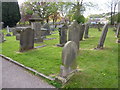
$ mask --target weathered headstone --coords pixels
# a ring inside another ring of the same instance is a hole
[[[0,22],[0,30],[2,30],[3,26],[4,23],[2,22]]]
[[[63,83],[67,82],[67,79],[68,81],[73,74],[74,76],[74,74],[77,70],[76,58],[77,54],[78,48],[75,42],[73,41],[68,41],[63,48],[62,53],[62,64],[60,68],[61,69],[60,74],[61,75],[56,78],[57,79],[59,80]]]
[[[14,37],[16,34],[18,34],[15,27],[14,29],[13,27],[12,32]]]
[[[34,48],[34,30],[29,27],[18,27],[20,31],[20,52],[26,51]]]
[[[4,34],[5,33],[0,32],[0,43],[4,42],[5,41]]]
[[[46,35],[50,35],[50,27],[49,23],[45,23],[43,27],[43,28],[48,29],[46,31]]]
[[[117,41],[117,43],[120,43],[120,22],[117,27],[116,37],[118,38]]]
[[[83,37],[85,29],[85,25],[84,24],[80,24],[80,29],[79,27],[80,31],[79,38],[80,41],[83,40]]]
[[[20,34],[16,34],[16,40],[20,40]]]
[[[88,36],[89,30],[89,24],[85,24],[85,27],[84,38],[89,38],[89,34]]]
[[[73,23],[69,26],[68,30],[69,28],[68,37],[68,41],[74,41],[77,45],[79,51],[79,32],[80,34],[79,25],[77,22],[77,21],[73,21]]]
[[[35,43],[42,42],[43,42],[43,39],[41,37],[42,34],[41,29],[41,23],[39,22],[32,22],[31,24],[32,26],[32,30],[33,28],[35,32],[34,33],[35,39],[34,37],[35,41],[34,40]]]
[[[65,23],[62,27],[62,28],[59,29],[59,36],[60,44],[57,45],[60,46],[62,46],[60,47],[64,46],[64,45],[67,41],[67,31],[68,27]]]
[[[10,31],[10,29],[8,25],[7,28],[6,27],[7,31],[6,37],[7,36],[11,36]]]
[[[100,38],[99,42],[97,46],[97,48],[103,48],[103,47],[106,37],[108,30],[108,24],[105,24],[103,28],[102,34]]]

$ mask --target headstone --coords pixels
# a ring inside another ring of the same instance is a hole
[[[20,52],[26,51],[34,48],[34,30],[29,27],[17,27],[20,31]]]
[[[68,41],[63,48],[62,53],[62,64],[60,68],[61,70],[60,71],[60,75],[55,79],[61,80],[62,83],[68,82],[66,81],[69,80],[72,75],[74,75],[74,74],[77,70],[76,58],[77,54],[78,48],[75,42],[73,41]]]
[[[80,31],[79,38],[80,41],[83,40],[83,37],[85,29],[85,25],[84,24],[80,24],[80,29],[79,27]]]
[[[116,35],[118,39],[117,38],[117,43],[120,43],[120,22],[117,27],[117,30]]]
[[[32,29],[34,29],[34,38],[35,36],[34,41],[35,43],[42,42],[43,42],[43,38],[41,38],[42,34],[41,27],[41,23],[39,22],[32,22],[31,25],[32,25]]]
[[[84,38],[89,38],[89,34],[88,36],[89,30],[89,24],[85,24],[85,27]]]
[[[14,27],[12,31],[13,35],[14,37],[17,33],[18,34],[15,28]]]
[[[47,23],[42,27],[48,30],[46,30],[46,35],[50,35],[50,27],[49,23]]]
[[[7,31],[6,37],[7,36],[11,36],[10,31],[10,29],[8,25],[7,28],[6,27]]]
[[[108,24],[106,23],[103,28],[102,34],[99,41],[97,48],[103,48],[103,47],[106,37],[108,30]]]
[[[68,37],[68,41],[74,41],[77,45],[79,51],[79,32],[80,34],[79,27],[79,23],[78,25],[77,21],[73,21],[73,23],[69,26],[68,30],[69,28]]]
[[[16,34],[16,40],[20,40],[20,34]]]
[[[4,34],[5,33],[0,32],[0,43],[4,42],[5,41]]]
[[[62,28],[59,29],[59,36],[60,44],[57,45],[60,46],[62,46],[60,47],[64,46],[64,45],[67,41],[67,31],[68,27],[65,23],[62,27]]]
[[[2,22],[0,22],[0,30],[2,30],[3,26],[4,23]]]

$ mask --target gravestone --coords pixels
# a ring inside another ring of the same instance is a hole
[[[2,30],[3,26],[4,23],[2,22],[0,22],[0,30]]]
[[[34,41],[35,43],[42,42],[43,42],[43,38],[41,38],[42,34],[41,29],[41,23],[39,22],[32,22],[31,25],[32,25],[32,29],[34,29],[34,38],[35,36]]]
[[[15,27],[14,29],[13,27],[12,32],[14,37],[16,34],[18,34]]]
[[[79,23],[78,25],[77,21],[73,21],[71,25],[70,25],[68,29],[69,29],[68,36],[68,41],[74,41],[77,45],[79,51],[79,32],[80,34],[79,27]]]
[[[59,30],[59,36],[60,44],[57,45],[63,47],[64,45],[67,41],[67,31],[68,27],[65,23]]]
[[[48,29],[46,31],[46,35],[50,35],[50,27],[49,23],[45,23],[43,27],[43,28]]]
[[[7,28],[6,27],[7,31],[6,37],[7,36],[11,36],[10,31],[10,29],[8,25]]]
[[[75,42],[73,41],[68,41],[64,46],[62,52],[62,64],[60,68],[61,70],[60,69],[60,74],[57,78],[56,76],[56,80],[58,80],[62,82],[63,83],[67,82],[67,80],[69,80],[72,75],[75,75],[73,74],[77,71],[77,67],[76,60],[78,48]]]
[[[120,22],[117,27],[116,37],[118,38],[117,41],[117,43],[120,43]]]
[[[0,32],[0,43],[4,42],[5,41],[6,41],[4,37],[4,33]]]
[[[16,27],[19,28],[20,32],[20,52],[26,51],[34,48],[34,30],[29,27]]]
[[[80,29],[79,27],[80,31],[79,38],[80,41],[83,40],[83,37],[85,29],[85,25],[84,24],[80,24]]]
[[[84,38],[89,38],[89,34],[88,36],[89,30],[89,24],[85,24],[85,29],[84,34]]]
[[[16,34],[16,40],[20,40],[20,34]]]
[[[103,47],[106,37],[108,30],[108,24],[105,24],[103,28],[102,34],[100,38],[99,42],[97,46],[97,48],[103,48]]]

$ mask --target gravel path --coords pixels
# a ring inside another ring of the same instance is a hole
[[[55,88],[55,87],[50,85],[46,82],[42,80],[43,79],[37,76],[33,75],[21,67],[20,68],[17,64],[16,66],[15,64],[4,59],[3,59],[1,60],[0,61],[1,63],[2,61],[2,88]],[[1,74],[1,70],[0,72]]]

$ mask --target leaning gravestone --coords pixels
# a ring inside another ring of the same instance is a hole
[[[73,23],[69,26],[68,30],[69,29],[68,37],[68,41],[74,41],[77,45],[79,51],[79,32],[80,34],[79,27],[79,23],[78,25],[77,21],[73,21]]]
[[[120,22],[117,27],[117,31],[116,33],[117,39],[118,37],[117,43],[120,43]]]
[[[89,38],[89,34],[88,36],[89,30],[89,24],[85,24],[85,29],[84,34],[84,38]]]
[[[97,48],[100,49],[98,48],[103,48],[104,42],[105,41],[108,30],[108,24],[105,24],[103,28],[102,34],[99,41]]]
[[[59,30],[59,36],[60,44],[57,45],[63,47],[64,45],[67,41],[67,31],[68,27],[65,23]]]
[[[76,58],[77,54],[78,48],[75,42],[73,41],[68,41],[63,48],[62,53],[62,62],[60,74],[57,78],[56,76],[56,80],[63,82],[61,83],[66,83],[70,78],[77,70]]]
[[[18,27],[20,31],[20,52],[26,51],[30,49],[33,49],[34,47],[34,30],[29,27]]]
[[[79,38],[80,41],[83,40],[83,37],[85,29],[85,25],[84,24],[80,24],[80,29],[79,27],[80,31]]]
[[[4,42],[5,41],[4,34],[5,33],[0,32],[0,43]]]
[[[35,39],[34,37],[35,41],[34,40],[35,43],[42,42],[43,42],[43,39],[41,37],[42,33],[41,32],[41,23],[39,22],[32,22],[31,24],[32,26],[32,30],[33,28],[35,32],[34,33]]]

